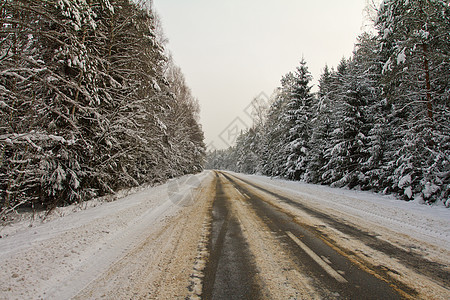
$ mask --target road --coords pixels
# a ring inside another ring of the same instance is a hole
[[[203,287],[201,297],[205,299],[382,299],[413,299],[430,297],[421,295],[422,290],[402,279],[401,271],[390,265],[390,260],[394,259],[411,271],[432,280],[436,290],[442,289],[442,296],[449,295],[447,288],[449,276],[448,266],[433,262],[415,253],[394,245],[325,212],[313,209],[301,203],[296,197],[283,195],[239,177],[225,172],[216,172],[214,181],[215,193],[212,208],[211,234],[208,247],[210,255],[205,269]],[[321,226],[315,226],[288,209],[284,209],[281,204],[293,207],[321,221],[327,227],[345,234],[359,243],[379,253],[378,257],[389,257],[388,261],[374,261],[356,253],[360,249],[351,249],[336,242],[335,237],[326,234],[321,230]]]
[[[393,206],[371,207],[372,202],[359,200],[340,191],[305,185],[292,191],[290,183],[221,171],[206,171],[198,175],[171,181],[167,184],[143,190],[122,199],[31,226],[16,234],[0,239],[0,261],[2,268],[0,275],[0,299],[273,299],[449,299],[449,256],[447,228],[449,222],[427,219],[428,225],[415,224],[415,214]],[[398,220],[409,220],[404,217],[394,217],[404,213],[414,220],[401,225]],[[444,226],[444,230],[426,231],[427,225]],[[407,226],[408,230],[397,230],[395,227]]]
[[[244,298],[253,299],[271,295],[271,290],[263,291],[269,285],[273,275],[258,272],[258,265],[255,261],[263,261],[265,257],[252,257],[248,240],[270,240],[271,245],[264,245],[264,253],[259,249],[254,249],[253,256],[266,256],[271,249],[270,259],[282,262],[291,262],[286,266],[280,266],[279,270],[281,277],[285,272],[288,280],[283,285],[290,285],[290,293],[282,296],[301,298],[316,296],[320,298],[373,299],[399,299],[403,290],[396,286],[391,279],[387,282],[367,272],[334,249],[313,230],[296,222],[294,216],[274,206],[267,200],[253,192],[244,182],[225,174],[216,173],[216,195],[213,206],[213,215],[211,247],[211,255],[207,269],[205,280],[204,296],[208,299]],[[255,222],[241,225],[244,218]],[[246,239],[242,231],[246,229],[248,235]],[[280,296],[281,291],[276,291],[276,295]],[[310,283],[304,287],[305,281]]]

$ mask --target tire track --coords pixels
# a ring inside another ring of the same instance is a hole
[[[242,234],[241,228],[238,219],[232,214],[229,202],[230,200],[225,193],[223,187],[219,174],[216,174],[216,193],[212,209],[212,218],[210,242],[208,246],[210,254],[208,262],[205,268],[202,295],[202,299],[260,299],[259,288],[254,280],[254,276],[257,272],[253,257],[248,249],[247,243]]]

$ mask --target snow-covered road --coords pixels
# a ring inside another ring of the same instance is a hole
[[[281,299],[290,296],[298,299],[319,297],[326,290],[337,299],[339,292],[345,294],[345,281],[352,279],[342,271],[337,275],[330,271],[340,281],[334,291],[333,284],[317,292],[318,288],[326,283],[298,267],[289,266],[295,258],[289,251],[285,240],[293,240],[298,245],[304,245],[303,236],[287,231],[282,238],[260,214],[265,211],[257,207],[259,202],[291,217],[296,225],[303,227],[361,269],[396,288],[405,296],[432,299],[447,299],[450,292],[448,288],[450,256],[450,210],[444,207],[432,207],[400,201],[391,197],[286,181],[259,176],[207,171],[194,176],[186,176],[156,187],[146,188],[112,202],[91,201],[83,211],[74,206],[56,210],[45,221],[28,219],[3,227],[0,232],[0,299],[80,299],[115,298],[152,299],[195,298],[202,297],[202,293],[214,294],[214,282],[221,282],[224,291],[229,271],[221,270],[221,251],[213,249],[224,221],[217,221],[218,210],[214,208],[220,197],[227,215],[225,224],[231,230],[229,236],[225,233],[221,247],[230,253],[235,250],[224,247],[238,234],[241,240],[235,243],[252,262],[248,264],[255,272],[242,271],[240,276],[255,276],[244,282],[252,282],[252,288],[261,287],[260,297]],[[327,269],[329,258],[324,256],[318,259]],[[218,197],[218,181],[222,182],[223,190]],[[210,273],[211,263],[215,264],[214,271]],[[299,253],[308,253],[308,246]],[[222,279],[213,277],[222,272]]]

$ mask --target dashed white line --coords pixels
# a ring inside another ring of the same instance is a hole
[[[249,200],[251,198],[245,193],[243,193],[237,189],[235,190],[243,197]]]
[[[321,256],[322,260],[328,264],[329,264],[330,266],[331,262],[327,257],[323,256]]]
[[[320,266],[331,276],[337,280],[339,282],[343,283],[347,283],[348,281],[337,272],[323,260],[315,253],[294,235],[289,231],[286,231],[286,234],[301,248]]]

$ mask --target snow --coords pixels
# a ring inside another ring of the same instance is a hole
[[[423,190],[423,194],[425,198],[429,198],[435,193],[439,190],[439,188],[438,186],[433,184],[429,182],[428,181],[425,185],[425,189]]]
[[[424,30],[420,30],[419,32],[421,37],[426,40],[427,39],[428,39],[430,34],[429,32]]]
[[[3,101],[0,100],[0,108],[5,109],[12,109],[10,106]]]
[[[398,54],[397,59],[397,65],[401,64],[406,62],[406,59],[405,48]]]
[[[398,187],[401,188],[403,188],[410,185],[412,180],[411,176],[412,175],[408,174],[406,175],[400,179],[399,184],[398,182]]]
[[[386,74],[384,73],[388,72],[392,70],[392,65],[391,58],[389,58],[387,62],[384,65],[382,70],[382,74]]]
[[[404,195],[405,195],[410,199],[411,199],[413,194],[412,189],[409,185],[404,191]]]
[[[167,218],[176,214],[183,208],[183,199],[173,200],[171,186],[177,186],[176,193],[190,197],[192,193],[210,173],[204,172],[197,175],[190,175],[172,180],[165,184],[154,187],[147,187],[123,192],[121,198],[112,202],[105,202],[105,199],[98,199],[79,205],[56,209],[46,218],[45,214],[31,215],[21,221],[0,228],[0,263],[2,270],[0,274],[0,298],[44,299],[68,299],[75,295],[102,273],[113,263],[125,255],[129,249],[163,226]]]

